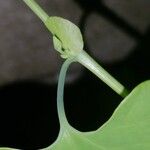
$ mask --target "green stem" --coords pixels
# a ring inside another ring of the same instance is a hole
[[[117,93],[123,97],[127,96],[128,94],[128,93],[124,86],[121,84],[106,71],[97,63],[96,64],[95,60],[90,57],[85,51],[83,51],[76,57],[77,61],[83,65],[91,71],[103,81],[109,86]],[[45,11],[34,1],[36,0],[23,0],[33,11],[41,20],[45,23],[49,17]]]
[[[64,98],[64,87],[66,75],[67,70],[69,66],[74,60],[75,59],[67,59],[62,66],[61,69],[59,76],[58,84],[57,93],[57,105],[58,115],[60,123],[61,131],[63,131],[63,129],[68,129],[65,127],[69,124],[68,123],[65,113],[64,104],[63,96]]]
[[[37,2],[34,1],[36,0],[23,0],[31,9],[43,22],[45,22],[49,16],[48,15],[37,3]]]
[[[125,97],[129,94],[128,93],[124,86],[121,84],[113,77],[105,70],[93,59],[83,50],[75,59],[84,66],[92,72],[104,82],[109,86],[117,93],[123,97]]]

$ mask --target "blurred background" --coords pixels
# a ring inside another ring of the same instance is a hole
[[[0,146],[9,146],[27,150],[31,149],[36,150],[47,146],[54,142],[57,137],[59,130],[59,123],[57,115],[56,98],[57,83],[59,71],[63,61],[58,53],[53,49],[52,36],[43,25],[39,19],[33,13],[22,1],[13,0],[0,1]],[[138,84],[143,81],[150,79],[150,35],[150,0],[59,0],[37,0],[50,16],[59,16],[68,19],[80,27],[85,43],[85,50],[94,58],[107,70],[126,87],[131,90]],[[100,127],[112,114],[114,110],[123,99],[115,93],[101,81],[91,73],[78,64],[72,64],[67,75],[65,90],[65,107],[67,116],[70,124],[75,128],[81,131],[91,131]]]

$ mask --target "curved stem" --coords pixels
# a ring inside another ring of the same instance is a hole
[[[76,62],[77,61],[80,63],[92,72],[104,82],[109,86],[117,93],[123,97],[126,97],[128,94],[128,92],[122,84],[121,84],[113,77],[105,70],[93,59],[83,50],[76,58]]]
[[[45,22],[49,16],[48,15],[37,3],[35,0],[23,0],[31,9],[43,22]]]
[[[62,66],[61,69],[58,82],[57,95],[57,105],[58,115],[60,123],[60,127],[63,128],[67,125],[68,125],[68,122],[65,114],[64,103],[63,96],[64,98],[64,86],[66,75],[67,70],[69,66],[74,60],[75,59],[67,59]]]

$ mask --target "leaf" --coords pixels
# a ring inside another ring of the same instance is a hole
[[[43,149],[44,150],[149,150],[150,148],[150,80],[149,80],[137,86],[121,103],[115,111],[112,116],[102,127],[95,131],[91,132],[80,132],[76,130],[70,126],[66,126],[65,130],[61,131],[56,141],[52,145],[48,147]],[[0,150],[11,150],[13,149],[9,149],[1,148]]]
[[[66,127],[66,128],[67,129],[60,133],[57,139],[54,144],[47,148],[44,149],[47,150],[149,150],[150,148],[150,81],[146,81],[135,88],[121,103],[115,111],[112,116],[102,127],[95,131],[91,132],[80,132],[76,130],[70,126]]]
[[[68,20],[64,19],[60,17],[49,17],[45,23],[46,26],[53,35],[54,46],[56,49],[57,50],[62,53],[67,52],[67,54],[70,53],[71,55],[74,54],[79,53],[83,48],[83,41],[81,33],[79,28],[74,24]],[[61,42],[61,47],[60,45]]]

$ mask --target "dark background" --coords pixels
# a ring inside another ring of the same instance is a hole
[[[15,81],[0,87],[0,145],[2,146],[13,147],[23,149],[39,149],[47,146],[54,142],[57,137],[59,130],[59,124],[56,105],[56,98],[57,84],[52,84],[40,82],[39,80],[35,79],[30,80],[26,79],[27,80]],[[123,99],[115,93],[108,87],[90,72],[84,69],[82,74],[74,83],[65,85],[65,107],[67,116],[70,124],[75,128],[81,131],[90,131],[99,128],[111,115],[114,110]],[[105,6],[101,1],[95,0],[86,0],[86,4],[84,0],[75,0],[76,2],[83,11],[79,25],[83,34],[86,28],[86,20],[91,12],[95,11],[108,20],[118,28],[136,40],[136,45],[130,55],[117,63],[112,63],[106,64],[97,60],[99,62],[115,77],[131,91],[137,84],[150,78],[150,52],[149,54],[150,47],[149,42],[150,28],[148,27],[143,35],[131,25],[113,11]],[[88,47],[88,43],[85,36],[84,38],[86,43],[85,48],[94,57]]]

